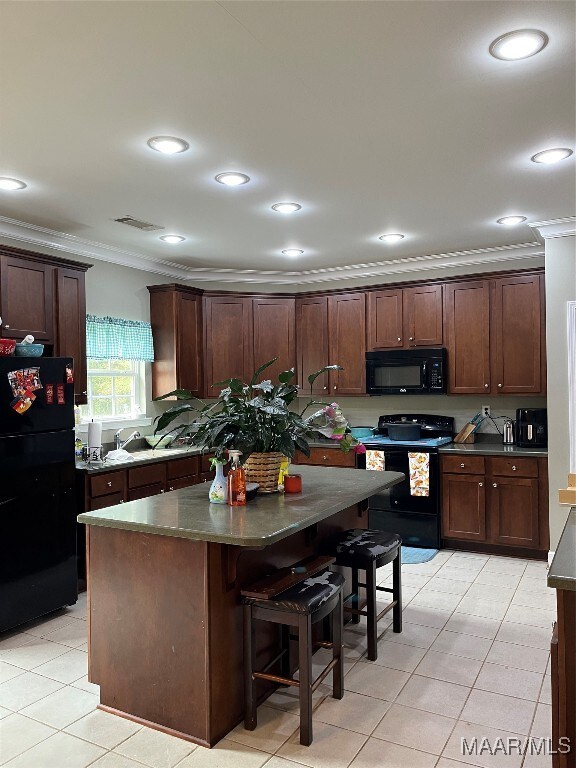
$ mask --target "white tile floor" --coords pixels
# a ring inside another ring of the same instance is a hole
[[[387,624],[380,624],[379,657],[375,664],[365,661],[366,643],[362,625],[345,631],[346,693],[342,701],[333,700],[325,684],[315,693],[314,742],[308,749],[299,744],[297,703],[294,690],[282,689],[259,708],[259,726],[253,733],[238,727],[210,751],[97,710],[98,688],[87,681],[85,594],[74,607],[0,638],[0,765],[12,768],[256,768],[431,768],[461,768],[465,765],[550,768],[550,758],[542,756],[462,755],[461,738],[549,737],[551,732],[549,646],[554,615],[554,592],[546,587],[546,565],[530,561],[443,551],[427,564],[403,566],[404,599],[404,632],[396,635]],[[392,580],[389,566],[378,575],[381,583]],[[323,650],[315,656],[315,666],[321,667]]]

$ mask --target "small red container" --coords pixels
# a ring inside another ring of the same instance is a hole
[[[284,475],[284,493],[302,493],[302,479],[301,475],[297,474],[291,475]]]
[[[16,345],[16,341],[10,339],[0,338],[0,356],[9,356],[14,354],[15,347]]]

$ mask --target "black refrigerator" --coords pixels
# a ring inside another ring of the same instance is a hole
[[[19,357],[0,357],[0,633],[67,605],[75,604],[77,597],[76,526],[74,444],[74,401],[73,362],[68,358]]]

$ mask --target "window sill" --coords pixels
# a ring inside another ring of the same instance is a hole
[[[138,416],[132,418],[111,420],[113,419],[94,420],[102,424],[102,430],[116,430],[125,428],[150,426],[153,422],[153,418],[142,416]],[[83,422],[77,426],[77,430],[82,434],[87,433],[89,422]]]

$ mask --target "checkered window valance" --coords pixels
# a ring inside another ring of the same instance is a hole
[[[149,362],[154,361],[154,355],[151,325],[143,321],[136,321],[110,317],[99,317],[88,314],[86,318],[87,340],[87,358],[95,359],[135,360]]]

